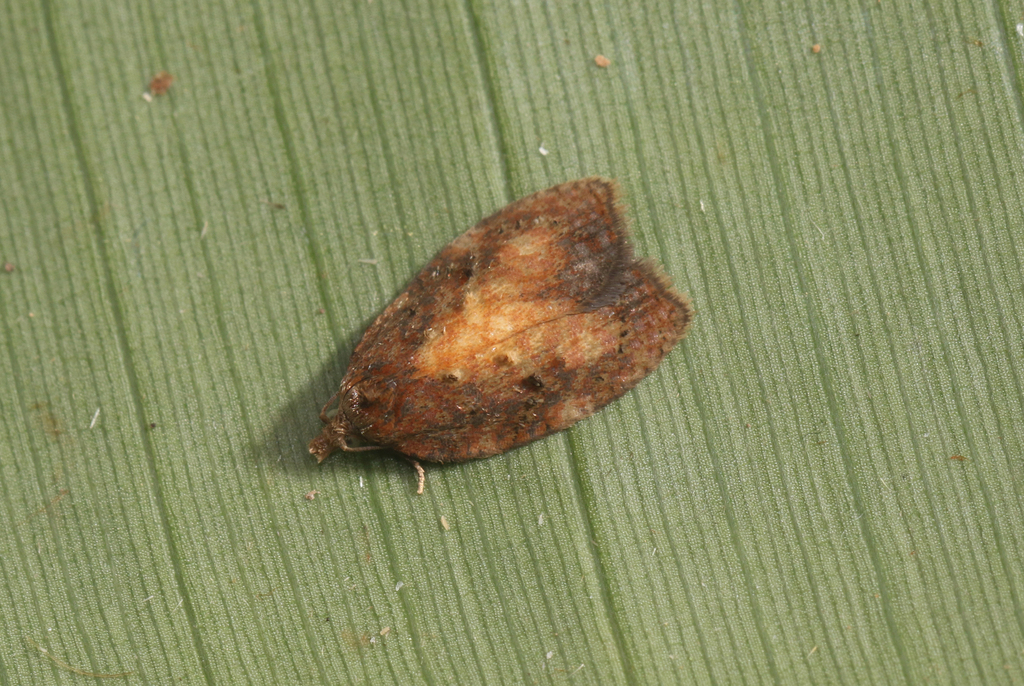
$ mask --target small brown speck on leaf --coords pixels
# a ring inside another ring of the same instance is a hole
[[[149,424],[149,427],[151,430],[156,428],[157,426],[158,425],[154,422],[153,422]]]
[[[595,55],[594,61],[597,66],[601,68],[607,68],[611,63],[610,59],[609,59],[602,54]]]
[[[149,87],[150,93],[155,96],[163,95],[167,93],[175,78],[173,75],[166,71],[161,71],[152,77]]]
[[[317,490],[311,490],[304,495],[305,499],[309,501],[313,501],[320,492]]]
[[[62,420],[51,410],[47,401],[32,403],[31,409],[37,413],[38,418],[42,425],[44,432],[54,439],[58,439],[64,432]]]
[[[811,52],[814,54],[819,54],[821,51],[821,45],[819,44],[814,44],[811,48]]]
[[[951,460],[962,461],[966,460],[966,458],[962,455],[956,454],[956,455],[949,456]]]
[[[15,269],[15,265],[9,262],[6,262],[3,267],[5,272],[10,273],[14,271]]]
[[[23,520],[18,523],[19,526],[27,522],[36,516],[45,512],[49,509],[54,507],[58,503],[66,496],[69,494],[69,489],[63,488],[51,500],[48,504],[38,509]]]
[[[355,632],[348,630],[343,630],[340,634],[341,639],[351,648],[355,650],[370,647],[370,636],[366,634],[356,634]]]

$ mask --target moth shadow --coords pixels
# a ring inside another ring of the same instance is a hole
[[[255,437],[251,449],[253,460],[266,462],[276,473],[308,484],[318,470],[327,468],[359,475],[368,463],[382,463],[396,458],[397,454],[385,449],[350,455],[336,453],[321,466],[307,448],[311,440],[320,434],[323,425],[319,418],[322,407],[338,389],[358,336],[353,341],[339,345],[333,355],[329,356],[301,387],[294,391],[287,403],[281,406],[268,428]]]

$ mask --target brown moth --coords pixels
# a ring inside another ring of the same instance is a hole
[[[676,292],[656,264],[634,259],[616,182],[601,178],[587,178],[558,185],[513,202],[445,246],[369,328],[354,351],[338,391],[319,415],[326,426],[309,447],[320,463],[336,449],[351,451],[389,448],[400,452],[417,468],[421,494],[424,474],[417,461],[456,462],[494,455],[567,428],[624,394],[651,372],[686,333],[694,313],[689,298]],[[339,398],[337,411],[331,418],[329,410]],[[371,444],[355,447],[350,440]]]

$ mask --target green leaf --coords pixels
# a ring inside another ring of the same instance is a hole
[[[563,3],[418,1],[101,3],[10,0],[0,5],[0,257],[0,447],[0,684],[87,683],[95,673],[151,684],[530,683],[1024,683],[1024,104],[1024,27],[1013,3],[690,1]],[[305,447],[362,331],[437,250],[480,218],[525,193],[592,173],[619,178],[630,207],[637,253],[658,260],[699,309],[690,337],[637,390],[573,429],[494,459],[428,469],[426,495],[415,496],[415,473],[393,455],[337,456],[318,467]],[[164,69],[176,77],[168,93],[144,98],[151,76]]]

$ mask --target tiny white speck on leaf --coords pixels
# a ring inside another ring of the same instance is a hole
[[[540,154],[544,156],[548,155],[549,151],[544,147],[540,145],[539,150]]]
[[[404,582],[400,581],[396,584],[395,590],[398,591],[404,586]]]
[[[544,521],[544,517],[543,513],[541,513],[538,518],[538,525],[543,525]]]
[[[95,413],[90,423],[89,428],[90,430],[93,429],[97,422],[100,414],[101,409],[97,408]]]

